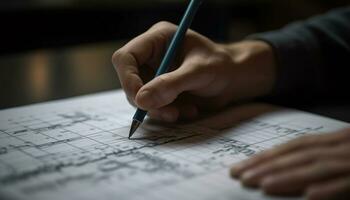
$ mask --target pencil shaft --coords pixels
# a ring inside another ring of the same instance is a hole
[[[177,49],[178,49],[185,37],[186,33],[189,28],[198,9],[201,3],[201,0],[192,0],[189,5],[181,21],[175,34],[172,39],[168,49],[157,72],[156,75],[157,76],[161,75],[167,72],[168,72],[170,66],[176,54]]]
[[[171,41],[168,49],[159,67],[155,76],[156,77],[168,72],[169,69],[174,58],[176,54],[177,49],[179,48],[182,43],[189,28],[199,7],[202,2],[202,0],[191,0],[191,1],[179,25],[177,30],[174,35]],[[133,118],[133,121],[138,121],[136,122],[142,123],[144,119],[148,112],[143,110],[139,109],[138,108]],[[134,130],[130,132],[129,138],[131,137],[136,130]]]

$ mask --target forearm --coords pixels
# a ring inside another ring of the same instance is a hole
[[[347,68],[350,63],[348,58],[350,55],[350,8],[346,8],[328,13],[322,16],[318,16],[310,19],[304,22],[299,22],[291,24],[280,30],[251,36],[248,38],[265,41],[273,47],[276,56],[277,68],[277,74],[273,94],[279,96],[289,96],[307,97],[312,98],[316,95],[331,96],[342,96],[347,85]]]

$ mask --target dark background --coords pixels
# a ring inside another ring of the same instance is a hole
[[[0,2],[0,88],[1,92],[0,109],[57,99],[115,89],[120,88],[118,80],[110,61],[112,53],[127,41],[146,30],[156,22],[164,20],[178,23],[189,1],[181,0],[57,0],[12,0]],[[217,0],[213,1],[207,0],[201,8],[193,24],[193,29],[216,41],[225,42],[231,42],[239,40],[250,34],[279,28],[292,21],[305,19],[313,15],[320,14],[337,7],[348,5],[348,0],[308,0],[285,0],[281,1],[271,0]],[[323,114],[339,118],[339,111],[330,112],[329,106],[336,105],[326,105],[326,109],[319,111],[314,105],[311,110]],[[349,118],[340,118],[345,120]],[[344,110],[342,106],[340,110]]]

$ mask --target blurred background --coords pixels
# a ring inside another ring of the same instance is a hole
[[[116,89],[120,87],[119,82],[110,61],[113,52],[132,38],[148,29],[152,25],[158,21],[165,20],[178,23],[187,5],[188,0],[9,0],[0,2],[0,88],[1,92],[0,109],[91,93]],[[313,15],[320,14],[337,7],[348,5],[348,0],[279,0],[206,0],[199,12],[193,24],[193,29],[216,41],[224,42],[240,40],[250,34],[279,28],[290,22],[307,18]]]

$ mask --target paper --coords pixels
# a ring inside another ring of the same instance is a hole
[[[262,115],[223,131],[191,126],[177,127],[163,127],[146,123],[135,133],[133,141],[127,139],[129,128],[134,110],[127,102],[122,91],[117,91],[11,109],[0,111],[0,199],[83,199],[87,200],[92,199],[106,200],[113,199],[230,199],[275,199],[264,195],[260,191],[242,188],[238,182],[228,176],[229,166],[258,152],[304,134],[328,132],[348,126],[346,123],[293,110],[282,110]]]

